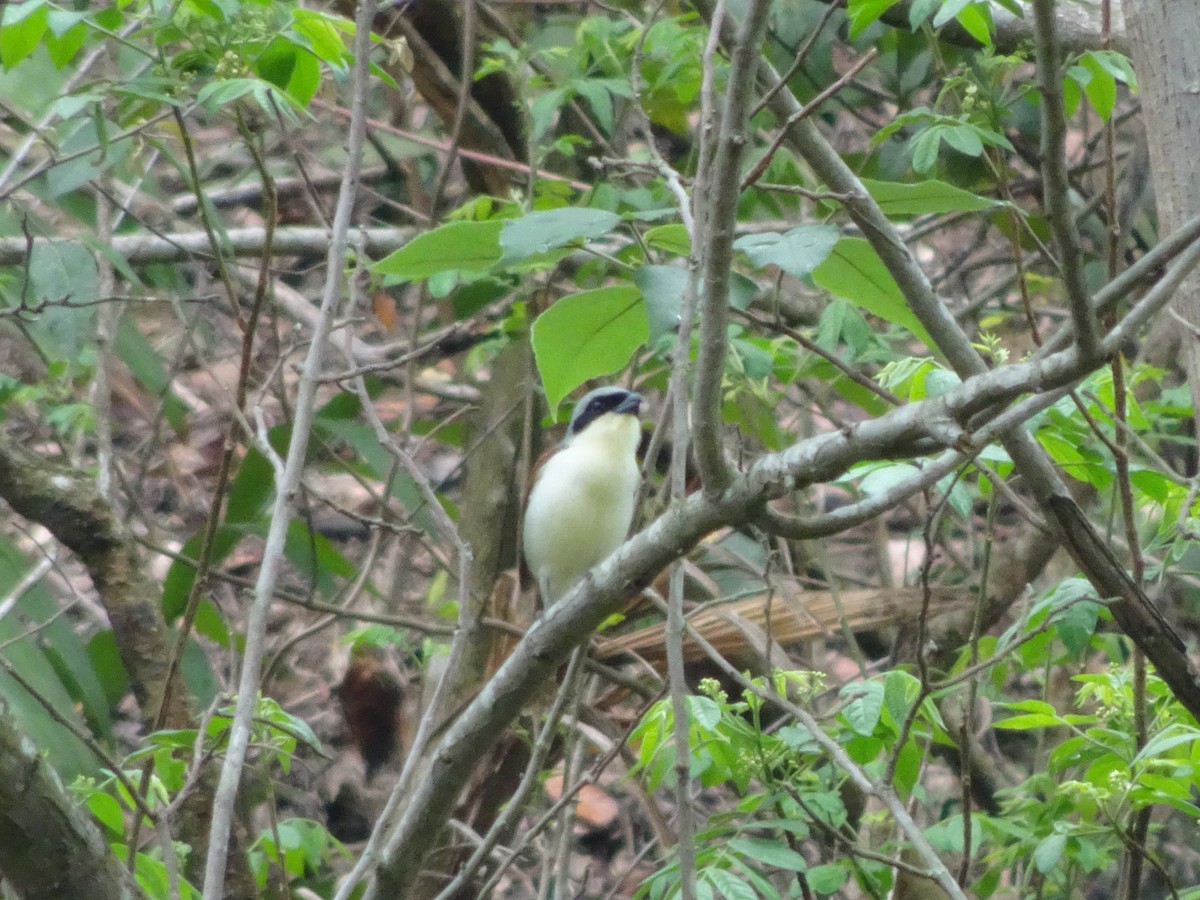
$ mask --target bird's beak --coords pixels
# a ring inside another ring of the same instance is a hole
[[[628,396],[615,408],[614,412],[631,414],[636,416],[640,415],[643,405],[643,399],[639,394],[630,392]]]

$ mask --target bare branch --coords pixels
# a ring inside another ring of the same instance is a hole
[[[169,262],[186,262],[195,259],[212,259],[212,245],[207,233],[202,230],[155,235],[147,233],[114,235],[109,246],[133,265]],[[297,227],[276,228],[272,242],[273,253],[277,255],[317,255],[327,253],[332,233],[323,227]],[[223,252],[234,257],[254,257],[261,256],[268,232],[263,226],[226,229],[227,242],[219,242]],[[364,239],[367,252],[381,256],[406,243],[416,232],[411,228],[371,227],[359,229]],[[0,237],[0,265],[17,265],[24,261],[33,247],[69,242],[65,240],[36,238],[31,248],[23,237]]]
[[[720,491],[731,478],[722,443],[722,384],[727,347],[728,294],[737,211],[741,180],[739,169],[746,143],[752,95],[770,3],[765,0],[754,0],[746,10],[732,50],[727,89],[716,133],[711,137],[715,149],[703,216],[696,216],[702,223],[702,282],[699,309],[701,317],[694,390],[692,424],[698,468],[706,491]]]
[[[346,250],[365,143],[365,99],[367,92],[371,25],[376,5],[375,0],[363,0],[359,7],[356,24],[352,81],[353,110],[346,150],[346,165],[328,248],[327,270],[320,315],[299,382],[292,431],[284,472],[277,479],[275,502],[254,599],[248,619],[237,701],[226,755],[215,797],[204,883],[204,900],[220,900],[224,894],[225,867],[237,793],[251,734],[251,722],[259,690],[267,616],[282,562],[284,543],[294,504],[294,496],[303,469],[314,413],[316,391],[323,357],[335,311],[340,304]]]
[[[1041,96],[1041,164],[1046,208],[1058,251],[1060,275],[1063,279],[1075,329],[1075,338],[1086,357],[1096,353],[1097,327],[1091,311],[1085,284],[1078,232],[1069,197],[1070,192],[1065,159],[1066,127],[1059,48],[1055,27],[1055,0],[1034,0],[1039,81]]]

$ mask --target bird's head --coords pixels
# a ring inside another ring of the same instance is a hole
[[[575,406],[563,443],[568,444],[585,431],[598,425],[615,424],[621,417],[630,416],[636,420],[642,410],[643,400],[639,394],[616,386],[608,386],[595,389],[584,396]]]

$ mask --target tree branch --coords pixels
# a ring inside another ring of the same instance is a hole
[[[98,900],[135,900],[145,897],[131,874],[120,864],[93,823],[63,787],[52,766],[31,741],[15,729],[5,701],[0,698],[0,868],[6,881],[26,900],[57,900],[64,897],[86,897]]]
[[[728,84],[716,133],[712,135],[715,151],[703,216],[696,217],[702,222],[702,282],[700,288],[700,327],[695,378],[692,425],[697,463],[705,491],[719,492],[731,478],[722,440],[722,387],[728,339],[728,292],[741,179],[739,169],[747,139],[751,100],[770,3],[766,0],[754,0],[746,11],[733,46]]]
[[[1084,279],[1078,232],[1069,198],[1070,189],[1065,160],[1066,127],[1059,48],[1055,26],[1055,0],[1034,0],[1037,66],[1041,96],[1041,167],[1044,189],[1044,201],[1058,251],[1059,270],[1064,283],[1074,325],[1075,339],[1086,357],[1096,352],[1097,326],[1091,311]]]
[[[1020,363],[982,373],[944,395],[891,410],[881,417],[807,439],[780,453],[760,457],[720,493],[696,493],[668,511],[609,558],[533,626],[495,676],[449,728],[416,781],[418,786],[388,839],[375,893],[380,896],[405,896],[475,763],[485,754],[528,699],[548,681],[573,647],[585,640],[604,619],[622,608],[630,594],[649,584],[658,573],[716,527],[743,525],[761,514],[765,503],[807,486],[836,478],[856,463],[870,459],[893,458],[956,445],[963,433],[958,423],[994,405],[1028,393],[1064,387],[1091,370],[1074,347],[1039,361]],[[1160,670],[1188,708],[1200,709],[1200,689],[1180,674],[1187,658],[1153,636],[1165,632],[1147,613],[1134,611],[1147,630],[1136,639],[1157,642],[1148,656],[1165,660]],[[1107,351],[1123,338],[1121,326],[1109,333],[1101,349]],[[1187,269],[1200,255],[1200,244],[1175,266]],[[1102,590],[1102,595],[1125,598],[1115,606],[1133,610],[1137,602]],[[1169,284],[1152,301],[1160,306],[1170,299]],[[1046,508],[1068,519],[1056,496]],[[1153,314],[1144,300],[1129,318]],[[1031,402],[1022,409],[1031,416],[1038,406]],[[1012,433],[1013,420],[997,420]]]
[[[123,663],[129,675],[133,693],[149,726],[161,702],[171,657],[171,642],[158,598],[160,592],[138,552],[136,542],[117,513],[99,495],[92,478],[29,455],[0,434],[0,495],[16,513],[49,529],[56,538],[80,557],[105,607]],[[169,727],[184,728],[191,722],[188,710],[179,695],[170,697],[164,716]]]
[[[114,235],[109,246],[133,265],[169,262],[185,262],[196,258],[213,259],[212,245],[206,232],[201,230],[159,234],[142,233]],[[274,255],[322,255],[328,253],[331,237],[329,228],[296,226],[275,229],[272,241]],[[366,250],[373,255],[382,256],[403,245],[416,233],[412,228],[371,227],[358,229]],[[228,240],[221,249],[233,257],[252,257],[261,256],[268,231],[263,227],[229,228],[225,233]],[[0,265],[20,265],[32,249],[24,237],[0,237]],[[36,238],[32,246],[72,243],[68,240]]]
[[[367,92],[371,25],[376,5],[375,0],[363,0],[358,9],[354,42],[354,62],[351,81],[353,112],[346,149],[346,163],[328,247],[326,281],[321,304],[321,313],[298,384],[291,438],[283,471],[276,476],[276,495],[254,599],[248,618],[237,701],[226,754],[214,800],[209,849],[205,867],[204,900],[220,900],[224,894],[225,867],[236,798],[251,734],[253,712],[257,704],[268,613],[282,562],[284,543],[308,446],[323,355],[335,314],[341,300],[348,237],[362,164],[362,153],[365,141],[365,99]]]
[[[1025,478],[1048,520],[1083,572],[1105,598],[1117,598],[1110,608],[1123,631],[1144,651],[1180,701],[1193,715],[1200,714],[1200,677],[1185,654],[1180,641],[1151,602],[1113,557],[1097,552],[1089,536],[1080,529],[1086,519],[1073,500],[1048,457],[1023,427],[1016,427],[1001,438],[1019,473]],[[791,144],[832,190],[846,194],[846,209],[893,275],[912,309],[959,376],[965,380],[982,374],[987,368],[897,232],[855,176],[811,122],[802,119],[791,132]],[[1167,284],[1179,285],[1200,256],[1194,245],[1176,262],[1171,271],[1138,305],[1101,343],[1096,359],[1119,350],[1118,334],[1127,339],[1148,322],[1150,309],[1157,311],[1169,300]],[[801,107],[789,91],[780,91],[769,105],[778,117],[787,118]],[[772,67],[764,61],[760,65],[760,78],[767,86],[779,80]],[[997,373],[1015,368],[1007,365]]]

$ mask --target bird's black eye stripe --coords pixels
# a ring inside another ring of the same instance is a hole
[[[636,394],[620,389],[612,388],[608,389],[599,389],[591,395],[585,396],[579,403],[571,420],[569,434],[578,434],[594,421],[607,414],[615,411],[637,413],[637,403],[640,399]],[[630,406],[632,400],[634,405]]]
[[[580,412],[575,419],[573,426],[577,433],[581,431],[607,411],[606,405],[601,398],[597,398],[590,402],[585,409]]]

